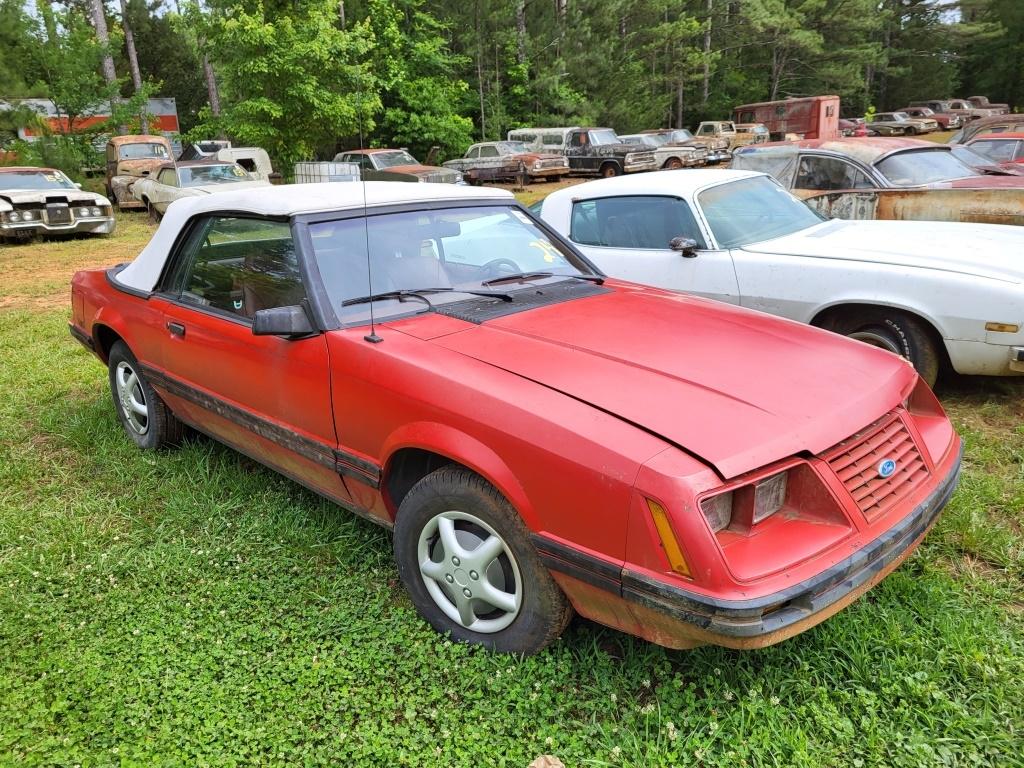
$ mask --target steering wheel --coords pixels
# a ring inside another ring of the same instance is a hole
[[[518,274],[524,270],[515,262],[507,258],[497,258],[483,264],[481,269],[489,275],[497,277],[504,275]]]

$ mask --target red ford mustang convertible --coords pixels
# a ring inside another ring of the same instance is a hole
[[[560,634],[574,609],[585,617],[676,649],[711,643],[737,648],[759,648],[795,635],[836,613],[895,569],[922,540],[956,486],[961,443],[934,396],[905,361],[882,350],[792,322],[711,301],[605,278],[571,246],[501,191],[426,184],[371,183],[286,186],[173,202],[158,232],[134,262],[104,271],[80,271],[73,280],[71,333],[108,367],[114,408],[127,435],[145,450],[174,443],[190,425],[357,513],[392,529],[398,570],[416,608],[439,631],[501,651],[534,653]]]

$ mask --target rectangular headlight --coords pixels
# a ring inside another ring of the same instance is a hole
[[[733,492],[731,491],[701,501],[701,508],[713,532],[717,533],[727,527],[732,520]]]
[[[785,504],[787,485],[787,472],[781,472],[754,485],[753,523],[757,523],[765,519],[780,509]]]

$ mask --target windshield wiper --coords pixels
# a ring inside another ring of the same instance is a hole
[[[599,285],[603,284],[605,278],[597,275],[571,274],[558,274],[550,272],[539,271],[535,272],[525,272],[507,275],[487,280],[481,283],[482,286],[487,286],[499,284],[505,282],[522,281],[549,277],[570,278],[592,282]]]
[[[461,289],[445,287],[438,287],[434,288],[392,290],[350,299],[343,301],[341,306],[348,306],[366,303],[379,300],[394,299],[401,301],[411,298],[421,300],[430,307],[434,306],[425,294],[442,293],[464,293],[473,295],[500,299],[504,301],[512,301],[513,297],[507,293]]]

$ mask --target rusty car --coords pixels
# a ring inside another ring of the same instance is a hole
[[[336,163],[352,163],[358,165],[362,180],[404,182],[464,184],[463,173],[453,169],[422,164],[404,149],[380,149],[356,149],[337,153],[332,160]]]
[[[570,172],[568,159],[564,155],[552,153],[531,151],[525,143],[520,141],[489,141],[471,145],[463,157],[444,162],[442,166],[461,172],[468,183],[477,184],[487,181],[505,181],[520,180],[527,182],[534,180],[558,180]]]
[[[979,171],[957,159],[949,146],[915,139],[888,139],[867,137],[859,139],[842,138],[829,141],[810,140],[747,147],[736,151],[733,160],[734,168],[768,173],[822,214],[838,218],[859,219],[899,219],[1024,224],[1024,177]]]
[[[978,135],[965,144],[973,151],[987,158],[993,163],[1012,168],[1021,166],[1024,162],[1024,132],[1002,132],[1000,133],[990,133]]]
[[[660,169],[675,169],[687,167],[699,167],[707,164],[707,150],[703,147],[690,144],[674,144],[669,141],[669,136],[663,134],[649,133],[639,133],[619,137],[624,141],[648,146],[654,151],[656,163]]]
[[[137,181],[132,188],[132,193],[146,208],[154,220],[159,220],[166,212],[171,203],[182,198],[207,195],[240,188],[270,186],[270,181],[251,174],[236,163],[206,159],[163,164],[156,173]]]
[[[0,240],[28,241],[37,236],[50,236],[81,233],[106,235],[113,232],[115,224],[111,203],[105,196],[83,190],[60,170],[52,168],[30,167],[0,167]]]
[[[983,134],[996,133],[1004,133],[1010,131],[1024,131],[1024,114],[1010,114],[983,118],[970,122],[948,140],[950,144],[967,143],[976,136]]]
[[[874,133],[880,135],[903,135],[912,136],[936,132],[939,128],[939,124],[935,118],[913,118],[905,112],[896,111],[876,113],[868,124],[869,134]],[[902,127],[902,133],[896,130]]]
[[[954,110],[967,112],[972,120],[987,117],[998,116],[1004,113],[1002,109],[998,108],[980,107],[966,99],[953,98],[949,100],[950,108]]]
[[[694,147],[699,150],[703,150],[706,164],[715,164],[727,160],[729,156],[728,147],[699,139],[689,130],[685,128],[665,128],[663,129],[650,129],[642,131],[642,135],[650,135],[663,138],[663,146],[673,146]]]
[[[996,111],[997,114],[1007,114],[1010,112],[1009,105],[1005,103],[991,103],[986,96],[969,96],[966,100],[979,109],[986,109]]]
[[[959,114],[937,112],[929,107],[923,106],[910,106],[901,108],[898,112],[904,113],[915,119],[924,120],[932,120],[936,122],[940,130],[952,130],[958,128],[962,125],[962,120]]]
[[[961,126],[967,124],[980,116],[974,114],[974,106],[969,104],[966,107],[954,108],[950,100],[925,100],[923,101],[911,101],[909,106],[928,108],[937,114],[949,115],[958,119]]]
[[[398,576],[422,619],[451,640],[516,654],[536,653],[560,636],[575,612],[605,625],[678,650],[708,644],[744,649],[770,646],[826,620],[876,585],[911,555],[936,521],[957,484],[963,444],[924,379],[896,356],[835,334],[736,306],[607,278],[573,244],[534,218],[505,190],[371,182],[360,184],[293,185],[191,198],[175,204],[148,245],[129,265],[77,272],[71,285],[71,332],[108,371],[112,411],[127,441],[163,463],[159,448],[174,446],[189,425],[390,531]],[[704,174],[700,170],[626,176],[613,182]]]
[[[173,159],[173,149],[168,139],[161,135],[123,135],[110,138],[106,144],[105,157],[105,183],[107,197],[116,202],[119,209],[143,209],[144,205],[132,195],[131,188],[135,181],[156,172],[163,164]]]
[[[734,123],[762,123],[768,128],[770,141],[776,141],[800,138],[833,138],[839,136],[840,98],[835,95],[819,95],[740,105],[735,107],[732,114]]]

